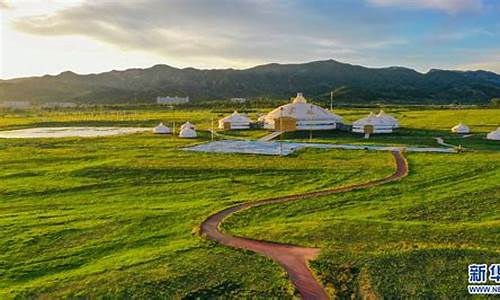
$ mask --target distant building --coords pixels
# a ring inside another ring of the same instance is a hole
[[[76,103],[68,102],[50,102],[42,105],[41,107],[45,109],[60,108],[73,108],[77,107],[77,105]]]
[[[4,102],[0,102],[0,108],[19,109],[26,109],[31,108],[31,103],[28,101],[2,101]]]
[[[232,98],[231,97],[230,102],[235,103],[243,103],[247,102],[247,99],[245,98]]]
[[[182,104],[189,103],[190,101],[189,97],[176,97],[178,96],[172,97],[168,96],[162,97],[158,96],[157,99],[157,104],[163,105]]]

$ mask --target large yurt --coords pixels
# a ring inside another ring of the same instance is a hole
[[[393,123],[390,123],[379,117],[372,112],[368,116],[358,120],[352,123],[352,131],[356,133],[374,134],[379,133],[392,133],[393,129]]]
[[[307,102],[302,93],[298,93],[291,103],[278,107],[259,119],[264,122],[264,128],[269,129],[289,131],[302,130],[324,130],[335,129],[338,123],[342,123],[343,118],[319,106]]]
[[[159,125],[153,128],[153,133],[158,134],[166,134],[171,133],[171,129],[163,124],[164,123],[160,123]]]
[[[247,115],[238,113],[237,111],[234,111],[231,115],[226,117],[219,120],[219,128],[221,129],[232,130],[236,130],[249,129],[252,122],[252,121]]]
[[[500,140],[500,127],[497,128],[497,129],[487,134],[486,138],[490,140]]]
[[[450,130],[454,133],[465,134],[470,133],[470,131],[469,127],[463,124],[464,123],[459,123]]]
[[[382,110],[380,110],[379,115],[378,113],[377,117],[380,118],[385,122],[389,124],[394,128],[399,128],[399,121],[395,118],[394,117],[389,115]]]

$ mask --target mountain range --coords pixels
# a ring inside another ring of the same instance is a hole
[[[179,69],[166,65],[158,65],[143,69],[138,68],[94,74],[81,75],[68,71],[55,75],[0,80],[0,101],[30,101],[34,103],[57,102],[67,102],[101,104],[122,103],[154,103],[157,96],[188,96],[194,101],[228,99],[234,97],[288,99],[300,90],[311,99],[328,99],[330,91],[342,87],[344,92],[336,96],[336,100],[345,103],[379,103],[440,104],[454,103],[471,104],[484,104],[494,97],[500,97],[500,75],[486,71],[457,71],[433,69],[425,73],[402,67],[371,68],[343,63],[333,60],[326,60],[299,64],[281,64],[273,63],[242,70],[230,69],[220,69],[204,70],[192,68]]]

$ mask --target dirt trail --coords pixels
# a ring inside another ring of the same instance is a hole
[[[328,299],[328,296],[321,284],[317,282],[308,266],[308,261],[314,259],[319,253],[320,249],[303,247],[293,245],[233,236],[227,233],[221,232],[219,227],[226,217],[235,212],[262,205],[278,203],[327,195],[346,192],[354,190],[367,188],[397,180],[407,175],[408,171],[408,167],[407,162],[400,151],[392,151],[396,164],[396,169],[393,174],[385,178],[365,183],[339,188],[268,199],[253,202],[245,203],[228,208],[217,213],[211,216],[201,224],[201,233],[207,235],[210,239],[231,247],[249,250],[271,258],[282,266],[287,272],[291,281],[296,287],[303,299]]]

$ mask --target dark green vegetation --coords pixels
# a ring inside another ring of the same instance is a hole
[[[294,292],[283,270],[269,260],[250,253],[219,246],[194,234],[200,223],[209,215],[235,203],[362,182],[390,173],[392,161],[390,154],[359,151],[351,152],[310,150],[287,157],[274,157],[243,155],[223,155],[183,152],[176,148],[199,142],[145,134],[83,139],[78,138],[27,140],[0,140],[0,298],[49,297],[53,298],[80,297],[142,298],[171,297],[190,299],[222,296],[226,298],[292,298]]]
[[[500,96],[500,75],[491,72],[481,71],[457,71],[432,70],[424,74],[408,68],[394,67],[376,69],[342,63],[332,60],[299,64],[268,64],[244,70],[199,70],[191,68],[179,69],[164,65],[157,65],[147,69],[131,69],[123,71],[114,71],[97,74],[81,75],[70,72],[65,72],[55,76],[34,77],[0,81],[0,100],[26,100],[40,103],[44,102],[65,101],[84,103],[153,103],[158,95],[184,95],[196,100],[226,99],[233,97],[247,97],[256,99],[262,97],[287,99],[298,91],[304,92],[306,96],[318,101],[328,101],[330,91],[342,87],[347,88],[336,100],[345,103],[398,103],[429,104],[458,103],[487,104],[491,98]]]
[[[410,175],[400,181],[370,189],[277,205],[262,206],[238,213],[226,221],[224,228],[232,233],[255,238],[310,246],[321,247],[325,251],[311,265],[332,295],[341,297],[377,295],[386,298],[444,298],[457,299],[467,297],[467,265],[471,263],[496,263],[500,254],[498,240],[500,233],[500,153],[495,152],[451,154],[407,154],[410,168]]]

